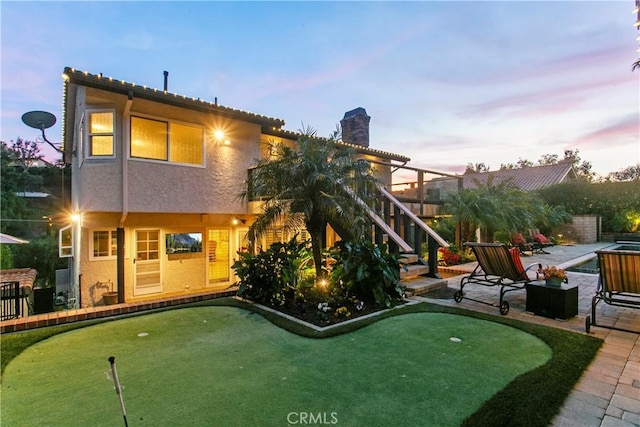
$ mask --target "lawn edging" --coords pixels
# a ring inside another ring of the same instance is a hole
[[[312,329],[317,332],[323,332],[343,326],[361,322],[365,320],[379,316],[387,312],[411,305],[418,304],[418,301],[408,300],[402,304],[386,309],[382,309],[371,313],[333,324],[322,327],[303,320],[264,305],[236,296],[232,299],[248,304],[261,310],[279,316],[308,328]]]

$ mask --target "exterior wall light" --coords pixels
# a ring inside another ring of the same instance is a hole
[[[226,136],[224,131],[220,129],[214,131],[214,139],[217,141],[221,142],[225,145],[230,145],[230,141],[224,137]]]
[[[246,224],[246,220],[244,219],[242,219],[235,217],[232,220],[232,224],[235,226],[241,224],[239,223]]]

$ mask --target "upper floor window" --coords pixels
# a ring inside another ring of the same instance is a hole
[[[168,121],[131,116],[131,157],[187,164],[202,165],[203,161],[204,142],[203,129],[198,127]]]
[[[115,154],[114,142],[115,120],[115,112],[112,110],[102,110],[98,111],[88,111],[88,153],[88,157],[113,157]]]

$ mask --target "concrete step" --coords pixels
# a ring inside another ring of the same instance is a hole
[[[410,264],[405,266],[406,268],[401,267],[400,272],[400,279],[403,280],[414,278],[416,278],[422,275],[430,273],[428,266],[421,264]]]
[[[402,254],[402,256],[399,260],[400,263],[405,264],[414,264],[418,262],[419,258],[417,254]]]
[[[405,290],[406,297],[421,295],[426,293],[432,290],[447,287],[448,283],[446,279],[440,279],[428,277],[420,277],[415,279],[403,281],[402,284]]]

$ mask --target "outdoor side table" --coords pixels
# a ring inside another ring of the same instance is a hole
[[[546,317],[553,318],[566,319],[578,315],[578,286],[564,283],[559,287],[549,286],[543,281],[537,281],[526,284],[526,311]]]

